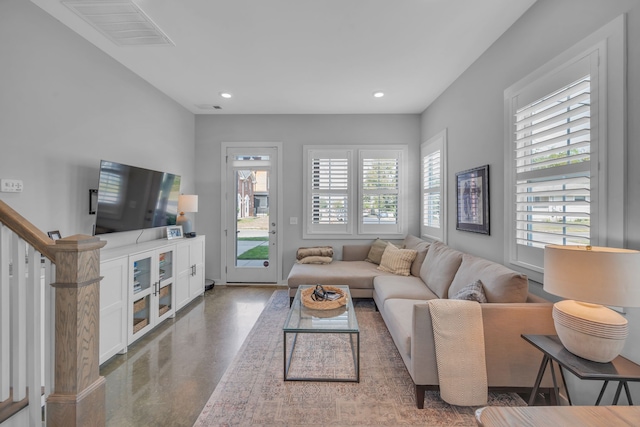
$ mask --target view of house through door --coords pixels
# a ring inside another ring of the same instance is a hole
[[[277,147],[227,147],[226,190],[227,195],[226,228],[226,263],[227,283],[277,283],[278,250],[277,237],[278,228],[277,201],[277,161],[278,151]]]

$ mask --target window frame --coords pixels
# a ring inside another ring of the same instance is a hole
[[[303,145],[303,186],[304,190],[303,219],[303,239],[357,238],[370,239],[376,237],[391,238],[403,238],[408,228],[408,200],[408,145],[391,144],[383,146],[377,145]],[[391,155],[397,158],[398,166],[397,213],[396,224],[364,224],[362,213],[363,209],[363,170],[362,163],[365,158]],[[347,211],[345,224],[314,224],[312,218],[313,190],[312,176],[314,158],[346,158],[337,156],[345,156],[349,159],[348,170]]]
[[[420,229],[421,237],[425,239],[440,241],[447,244],[447,129],[444,129],[421,144],[420,149],[421,156],[420,157],[421,196],[420,205]],[[440,186],[432,189],[427,189],[425,185],[425,158],[439,151],[440,153]],[[440,195],[439,216],[440,223],[439,227],[433,227],[426,225],[424,219],[427,214],[426,210],[425,199],[427,193],[437,193]]]
[[[591,58],[592,85],[596,86],[595,103],[592,96],[591,199],[591,245],[625,247],[624,231],[626,219],[625,206],[626,135],[625,131],[626,115],[625,97],[626,87],[625,51],[625,15],[615,19],[583,40],[505,90],[504,95],[504,104],[505,190],[505,263],[527,274],[534,280],[543,282],[543,249],[539,248],[521,257],[518,251],[516,223],[515,205],[516,167],[513,143],[514,117],[515,113],[514,98],[539,84],[541,97],[561,87],[545,86],[556,77],[584,58]]]

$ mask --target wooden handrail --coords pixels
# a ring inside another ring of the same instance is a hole
[[[22,239],[28,243],[51,261],[55,263],[55,256],[51,249],[54,244],[53,240],[14,210],[0,199],[0,221],[7,226]]]

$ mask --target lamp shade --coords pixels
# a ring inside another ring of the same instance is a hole
[[[198,195],[180,195],[178,201],[178,212],[198,212]]]
[[[566,298],[590,303],[626,307],[640,307],[640,251],[605,247],[596,247],[547,245],[544,250],[544,290],[552,294]]]

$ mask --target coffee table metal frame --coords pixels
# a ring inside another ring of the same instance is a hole
[[[286,381],[360,382],[360,334],[357,319],[348,286],[342,285],[336,287],[344,291],[348,299],[346,306],[340,309],[326,310],[316,310],[303,306],[301,299],[301,291],[314,285],[299,285],[283,328],[284,339],[283,344],[283,357],[284,379]],[[313,377],[290,377],[289,372],[295,349],[298,334],[349,334],[349,338],[355,373],[355,377],[343,378]],[[287,334],[294,334],[293,342],[290,351],[287,352]],[[337,313],[333,317],[332,313]]]

